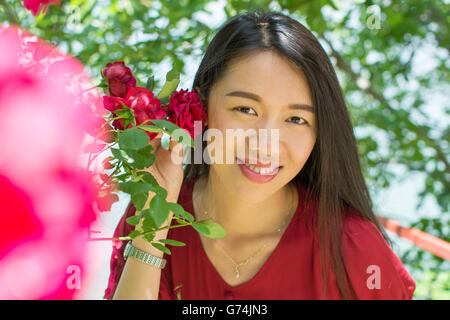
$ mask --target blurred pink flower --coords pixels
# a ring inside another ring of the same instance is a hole
[[[71,299],[80,292],[69,285],[69,272],[74,267],[81,272],[81,283],[86,275],[88,263],[85,258],[87,235],[90,225],[97,217],[93,202],[98,196],[98,191],[92,183],[93,174],[80,168],[79,161],[86,132],[98,130],[98,120],[104,112],[99,99],[91,92],[83,94],[85,88],[93,86],[78,60],[62,54],[54,48],[20,29],[0,27],[0,48],[9,48],[0,52],[0,144],[2,148],[0,155],[0,260],[0,299]]]

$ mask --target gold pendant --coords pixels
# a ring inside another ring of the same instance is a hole
[[[235,268],[235,275],[236,279],[239,279],[240,275],[238,268]]]

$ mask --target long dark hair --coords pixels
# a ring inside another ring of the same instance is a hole
[[[372,202],[361,170],[355,136],[341,88],[333,67],[326,53],[314,35],[299,22],[283,14],[274,12],[264,12],[261,8],[253,12],[241,13],[225,23],[211,41],[200,64],[192,85],[201,98],[207,111],[208,100],[211,88],[223,75],[231,60],[252,52],[274,50],[288,58],[301,68],[308,80],[316,113],[317,125],[317,139],[311,154],[304,166],[294,179],[295,183],[305,185],[308,190],[308,196],[317,199],[318,209],[315,218],[317,222],[320,247],[321,270],[324,281],[323,295],[326,299],[326,284],[330,264],[336,275],[338,287],[343,298],[357,298],[349,281],[340,250],[340,238],[346,207],[351,209],[374,224],[382,234],[387,243],[392,245],[372,210]],[[209,172],[209,165],[205,163],[196,164],[192,161],[185,167],[184,180],[194,179]],[[206,146],[206,142],[202,142],[202,151]]]

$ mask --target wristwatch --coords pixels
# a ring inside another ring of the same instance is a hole
[[[154,256],[135,247],[131,245],[131,241],[129,242],[128,242],[126,247],[124,251],[124,257],[125,261],[129,256],[131,256],[140,261],[162,269],[165,267],[166,263],[166,259],[161,258]]]

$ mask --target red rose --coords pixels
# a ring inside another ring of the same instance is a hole
[[[126,105],[131,108],[134,112],[136,120],[136,124],[139,125],[149,119],[165,119],[166,114],[162,107],[160,99],[155,98],[153,92],[145,88],[141,87],[132,87],[128,92],[126,98]],[[151,140],[158,135],[158,133],[154,133],[145,131]],[[152,125],[151,121],[147,121],[144,125]]]
[[[106,110],[113,112],[119,109],[123,109],[123,107],[121,103],[122,102],[126,104],[125,98],[107,96],[103,96],[103,104]]]
[[[150,121],[144,122],[149,119],[165,119],[166,114],[162,107],[160,99],[155,98],[153,92],[143,87],[130,87],[125,98],[105,96],[103,98],[103,103],[105,108],[115,114],[115,111],[119,109],[123,109],[122,103],[132,109],[135,115],[136,124],[139,125],[145,122],[145,125],[152,125]],[[113,121],[113,126],[117,129],[124,130],[124,119],[118,119]],[[158,133],[146,132],[151,140],[158,135]],[[131,128],[132,124],[130,123],[126,128]]]
[[[176,91],[171,95],[169,104],[166,109],[166,112],[169,118],[169,120],[181,128],[186,130],[190,134],[193,139],[194,137],[194,121],[202,121],[201,132],[203,132],[204,128],[204,124],[207,116],[202,103],[199,99],[196,93],[191,91],[181,89],[180,91]]]
[[[135,87],[136,83],[136,79],[134,78],[130,69],[125,66],[124,62],[120,61],[116,61],[113,63],[108,63],[102,72],[104,76],[108,82],[110,95],[114,97],[120,97],[124,98],[131,87]]]
[[[115,115],[113,116],[118,116],[115,112],[116,110],[123,109],[123,107],[121,103],[127,104],[125,99],[119,97],[103,96],[103,104],[105,108],[106,109],[110,111]],[[122,119],[117,119],[112,122],[114,128],[118,129],[119,130],[124,130],[124,119],[120,118]],[[126,127],[131,129],[132,125],[132,124],[131,123]]]
[[[51,4],[59,5],[59,0],[23,0],[24,4],[25,7],[33,13],[33,15],[37,16],[39,12],[43,10],[43,11],[47,10],[47,7]]]

